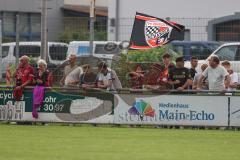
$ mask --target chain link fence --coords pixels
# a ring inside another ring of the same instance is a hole
[[[16,54],[23,55],[28,55],[32,60],[33,65],[39,57],[41,49],[41,18],[39,13],[20,13],[19,20],[20,25],[17,25],[16,13],[5,13],[0,15],[0,19],[2,20],[2,58],[1,69],[4,77],[7,70],[16,64]],[[55,83],[58,84],[59,80],[62,76],[62,71],[63,67],[59,67],[67,57],[68,50],[77,52],[79,54],[85,54],[89,51],[89,47],[87,44],[89,40],[89,27],[90,29],[89,17],[63,17],[61,21],[56,21],[54,18],[48,17],[48,46],[47,61],[52,71],[54,71]],[[170,16],[169,20],[185,25],[185,39],[189,41],[206,41],[204,42],[182,44],[184,43],[173,43],[169,45],[172,52],[181,55],[188,54],[189,56],[198,56],[202,59],[204,59],[211,53],[221,44],[220,41],[233,41],[231,40],[240,41],[240,21],[236,20],[229,23],[222,23],[218,25],[212,30],[215,32],[210,35],[215,35],[214,39],[210,39],[217,42],[211,43],[207,42],[209,39],[208,26],[209,28],[209,22],[215,20],[212,18],[171,18]],[[107,58],[103,55],[112,55],[107,59],[112,59],[113,55],[121,52],[124,47],[121,46],[124,42],[129,41],[134,19],[132,18],[122,18],[117,22],[104,16],[95,18],[95,24],[94,31],[95,29],[94,39],[96,42],[94,47],[96,54],[99,54],[98,58],[102,59]],[[109,49],[109,46],[105,47],[108,41],[119,41],[116,46]],[[71,41],[86,41],[84,45],[79,44],[71,47]],[[19,35],[19,53],[16,53],[16,36]],[[127,75],[121,75],[123,80]],[[122,64],[127,67],[128,63]],[[105,43],[100,43],[99,41],[103,41]],[[17,34],[16,30],[20,31]],[[114,60],[118,63],[120,61]],[[116,24],[120,24],[117,27]]]

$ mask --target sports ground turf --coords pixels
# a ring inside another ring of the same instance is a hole
[[[206,130],[189,130],[142,128],[129,128],[107,127],[77,126],[62,126],[58,125],[40,126],[12,125],[0,124],[0,160],[84,160],[240,160],[240,131]]]

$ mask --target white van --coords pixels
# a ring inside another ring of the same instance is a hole
[[[119,54],[121,51],[121,44],[120,42],[108,41],[94,41],[93,44],[93,56],[98,58],[111,59],[112,59],[114,55]],[[67,55],[71,54],[75,54],[78,56],[87,56],[91,55],[90,52],[89,41],[71,41],[69,44]]]
[[[66,43],[52,42],[48,42],[48,61],[46,62],[57,65],[62,63],[66,58],[66,55],[68,46]],[[7,67],[9,63],[15,63],[16,61],[16,42],[13,42],[9,43],[3,43],[2,46],[2,66],[1,64],[2,73],[5,73],[6,71],[6,67]],[[38,59],[40,56],[40,54],[41,42],[19,42],[19,57],[23,56],[24,55]]]

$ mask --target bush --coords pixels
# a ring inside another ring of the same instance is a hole
[[[60,34],[58,38],[60,42],[69,43],[71,41],[88,41],[90,37],[89,36],[89,31],[85,30],[83,30],[76,32],[68,30],[65,30],[64,32]],[[105,31],[96,31],[95,29],[94,36],[94,40],[99,41],[106,41],[107,37],[107,32]]]
[[[175,61],[176,57],[181,56],[181,55],[174,52],[169,45],[165,45],[165,46],[150,49],[146,50],[129,50],[127,54],[120,54],[117,58],[117,60],[114,60],[112,66],[112,67],[117,73],[122,83],[123,87],[129,87],[129,81],[128,76],[127,76],[129,72],[134,70],[134,69],[137,64],[141,64],[143,66],[144,70],[148,70],[151,64],[154,63],[159,62],[157,63],[162,63],[162,58],[163,54],[168,53],[172,55],[172,61],[174,64],[174,59]]]

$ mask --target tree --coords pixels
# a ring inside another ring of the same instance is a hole
[[[69,43],[71,41],[88,41],[89,39],[89,31],[85,30],[77,31],[78,32],[74,31],[66,30],[64,32],[60,34],[58,39],[60,39],[58,40],[62,42]],[[107,32],[105,31],[96,31],[95,29],[95,35],[94,40],[99,41],[106,41],[107,39]]]

